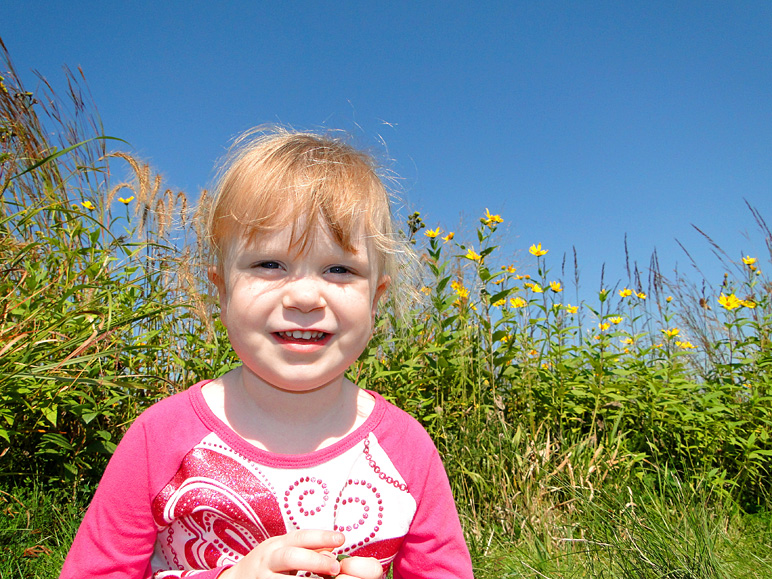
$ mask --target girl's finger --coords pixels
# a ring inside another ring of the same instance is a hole
[[[370,557],[358,557],[354,556],[341,561],[341,570],[338,579],[381,579],[383,576],[383,568],[377,559]]]

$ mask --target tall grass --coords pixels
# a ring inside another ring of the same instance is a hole
[[[770,440],[770,283],[764,270],[772,257],[772,237],[760,213],[750,213],[766,237],[765,255],[743,256],[714,285],[707,280],[665,279],[653,259],[647,281],[633,268],[626,285],[604,286],[592,296],[568,303],[569,288],[578,285],[577,265],[534,243],[517,269],[500,247],[502,218],[486,211],[470,236],[425,228],[421,214],[408,216],[405,233],[421,256],[424,300],[414,307],[407,324],[394,303],[382,310],[374,340],[349,373],[358,384],[379,391],[418,418],[436,441],[446,465],[480,577],[764,577],[770,565],[769,473],[772,459]],[[201,259],[199,215],[184,193],[168,190],[148,166],[126,153],[112,153],[78,75],[69,74],[66,96],[60,100],[45,81],[36,95],[25,90],[2,46],[6,67],[0,88],[0,448],[0,487],[8,491],[0,529],[12,557],[3,572],[34,575],[30,525],[18,527],[19,516],[55,516],[60,503],[37,499],[53,488],[84,501],[126,426],[151,402],[230,368],[236,361],[216,319],[207,317],[209,298],[196,265]],[[747,538],[751,523],[763,550],[753,551]],[[113,179],[116,170],[131,175],[127,181]],[[43,542],[53,552],[63,547]]]

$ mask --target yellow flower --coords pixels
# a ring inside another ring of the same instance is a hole
[[[425,236],[432,239],[437,237],[438,236],[440,232],[440,228],[438,226],[435,230],[427,229],[424,233]]]
[[[533,255],[537,257],[539,257],[547,254],[549,250],[543,249],[542,248],[541,243],[540,243],[532,245],[529,249],[529,252]]]
[[[675,344],[679,347],[683,349],[694,349],[695,347],[694,345],[687,341],[676,341]]]
[[[430,287],[425,286],[423,287],[422,287],[420,291],[426,295],[429,295],[431,292],[432,291]]]
[[[565,308],[567,312],[571,314],[576,314],[578,311],[578,306],[571,306],[569,303]]]
[[[499,285],[506,281],[506,279],[502,277],[499,278],[493,281],[494,286],[495,285]]]
[[[470,248],[467,253],[464,257],[471,260],[475,261],[479,261],[482,259],[480,255],[476,253],[473,249]]]
[[[481,219],[482,223],[489,227],[491,227],[497,223],[502,223],[503,221],[500,215],[491,215],[488,209],[486,207],[486,217]]]
[[[534,284],[530,284],[530,289],[536,293],[543,293],[544,291],[542,287],[537,283],[532,283]]]
[[[755,264],[758,258],[747,256],[743,258],[742,259],[743,263],[750,266]]]
[[[742,305],[750,309],[754,309],[755,308],[757,304],[751,300],[741,300]]]
[[[519,275],[515,276],[515,279],[519,280],[526,279],[530,279],[530,275],[528,274],[524,274],[526,275]]]
[[[598,326],[600,330],[604,331],[610,328],[610,325],[611,324],[603,322],[605,323],[599,323]]]
[[[623,317],[621,316],[615,316],[608,318],[610,322],[616,325],[620,324],[623,320]]]
[[[643,292],[637,292],[636,295],[639,299],[644,300],[647,298],[647,294],[646,294]]]
[[[511,339],[509,335],[505,335],[501,337],[500,342],[506,344],[504,343],[508,343],[510,340]]]
[[[561,283],[556,281],[553,281],[549,283],[549,285],[551,290],[556,293],[560,293],[563,289]]]
[[[94,205],[89,201],[85,201],[81,203],[82,206],[88,210],[92,210],[94,209]]]
[[[127,205],[136,198],[133,196],[131,196],[127,198],[118,198],[119,202],[120,202]]]
[[[449,232],[447,235],[442,238],[443,240],[443,241],[447,242],[451,241],[454,237],[454,232]]]
[[[733,293],[727,296],[722,292],[717,301],[727,310],[732,310],[737,308],[743,305],[741,300],[738,299]]]
[[[623,288],[625,289],[619,290],[619,293],[620,297],[624,298],[632,295],[632,290],[628,288]]]
[[[666,302],[669,303],[673,300],[673,297],[672,296],[668,296],[666,299]]]
[[[511,298],[510,301],[510,305],[514,308],[521,308],[526,306],[527,305],[527,301],[521,297],[517,297],[515,298]]]
[[[539,352],[534,349],[531,349],[528,353],[529,356],[537,356]]]
[[[635,342],[634,341],[632,338],[629,337],[621,339],[621,343],[624,345],[631,345]]]
[[[504,298],[497,300],[497,301],[492,303],[493,306],[499,307],[504,305],[506,301]]]
[[[463,284],[455,280],[451,282],[451,287],[460,298],[467,298],[469,295],[469,290],[463,286]]]
[[[673,328],[671,329],[662,329],[661,331],[666,337],[670,338],[674,337],[678,335],[680,331],[678,328]]]
[[[501,266],[502,271],[503,270],[505,270],[509,273],[514,273],[518,270],[512,265],[508,265],[510,266]]]

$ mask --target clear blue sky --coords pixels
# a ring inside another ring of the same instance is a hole
[[[31,88],[36,86],[28,70],[37,69],[56,86],[62,86],[62,64],[83,68],[108,134],[130,141],[134,151],[166,176],[168,185],[195,194],[210,183],[213,165],[231,138],[244,129],[271,121],[306,129],[342,127],[393,159],[392,167],[401,177],[401,196],[433,226],[458,230],[461,219],[471,228],[486,207],[506,218],[506,249],[521,266],[532,261],[525,249],[536,241],[551,249],[549,264],[557,271],[562,253],[577,247],[584,289],[597,288],[601,263],[606,262],[609,283],[624,278],[624,237],[627,233],[632,257],[645,267],[655,246],[664,272],[678,264],[687,271],[687,259],[674,240],[679,239],[718,283],[722,270],[690,223],[710,234],[736,260],[743,254],[759,254],[762,269],[770,265],[744,197],[772,223],[772,3],[766,1],[568,2],[515,1],[499,2],[202,2],[80,1],[56,2],[3,0],[0,34]]]

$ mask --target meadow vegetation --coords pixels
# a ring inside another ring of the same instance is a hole
[[[387,397],[419,419],[437,443],[446,465],[479,577],[760,578],[772,575],[772,518],[770,514],[772,325],[771,285],[764,270],[772,260],[772,236],[761,215],[751,208],[749,215],[767,239],[762,253],[738,257],[721,280],[665,279],[655,257],[644,274],[628,263],[628,280],[579,297],[577,263],[535,243],[515,262],[501,250],[503,218],[485,209],[474,232],[427,229],[419,212],[407,217],[404,232],[420,257],[420,296],[406,317],[393,302],[382,308],[374,341],[350,372],[352,380]],[[0,548],[1,577],[55,577],[86,503],[115,444],[136,415],[156,400],[225,371],[236,363],[201,275],[200,216],[183,192],[168,190],[150,167],[128,154],[109,152],[121,143],[105,137],[79,73],[68,72],[68,89],[61,99],[44,80],[34,94],[25,90],[0,42],[4,63],[0,88]],[[132,175],[128,181],[113,178],[114,173]]]

